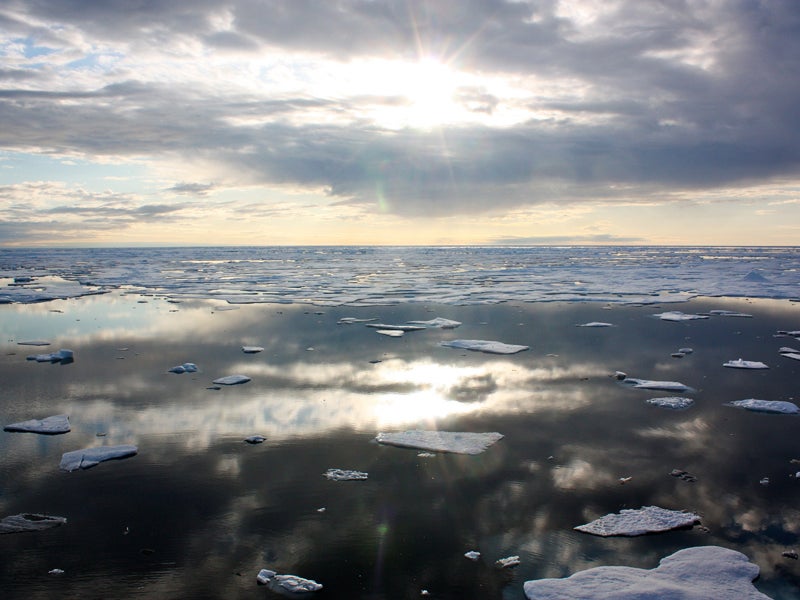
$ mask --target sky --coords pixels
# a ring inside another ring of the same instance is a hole
[[[6,0],[0,3],[0,246],[270,245],[311,244],[487,245],[652,244],[683,245],[798,245],[800,235],[800,1],[782,0]]]

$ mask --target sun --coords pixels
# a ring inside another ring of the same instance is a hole
[[[408,98],[407,117],[410,126],[428,128],[445,123],[455,118],[458,112],[458,107],[455,96],[457,87],[454,74],[446,65],[432,60],[424,60],[412,66],[406,81],[406,86],[402,93]]]

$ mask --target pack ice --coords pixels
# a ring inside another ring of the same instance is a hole
[[[740,552],[717,546],[701,546],[684,549],[662,559],[657,567],[649,570],[623,566],[604,566],[581,571],[563,579],[546,579],[526,581],[523,586],[525,596],[530,600],[561,600],[565,598],[590,600],[655,600],[665,598],[679,598],[683,600],[735,599],[740,600],[770,600],[767,596],[758,591],[751,582],[758,577],[759,568]]]
[[[10,432],[29,432],[50,435],[62,434],[71,431],[68,416],[63,414],[46,417],[42,419],[31,419],[26,421],[10,424],[4,427],[4,430]]]
[[[617,513],[609,514],[586,524],[574,527],[575,530],[603,537],[616,536],[635,536],[666,531],[691,526],[700,521],[700,517],[696,514],[666,509],[655,506],[647,506],[639,509],[624,509]]]
[[[752,411],[785,414],[799,414],[800,408],[796,404],[786,401],[772,401],[756,399],[745,399],[731,402],[730,405],[736,407]]]
[[[137,454],[138,448],[133,445],[118,445],[116,446],[104,446],[94,447],[68,452],[63,454],[60,464],[60,469],[71,472],[80,469],[88,469],[95,466],[101,462],[117,459],[123,459]]]
[[[440,342],[440,346],[477,351],[493,354],[513,354],[524,351],[529,349],[529,346],[508,344],[496,341],[482,340],[474,340],[458,339],[454,340]]]
[[[501,433],[493,432],[484,433],[466,432],[448,432],[432,430],[410,430],[401,432],[390,433],[380,432],[375,438],[378,443],[387,445],[428,450],[433,451],[475,455],[483,452],[492,445],[504,437]]]

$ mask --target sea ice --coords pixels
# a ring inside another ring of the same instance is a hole
[[[575,326],[582,327],[600,328],[607,327],[613,327],[613,324],[605,322],[600,322],[592,321],[594,322],[589,322],[581,324]]]
[[[60,415],[51,416],[41,419],[33,419],[4,426],[4,430],[10,432],[30,432],[51,435],[67,433],[71,430],[69,424],[68,415]]]
[[[469,340],[457,339],[459,340],[444,341],[439,343],[442,346],[494,354],[514,354],[523,351],[528,350],[530,346],[508,344],[496,341],[478,340]]]
[[[244,439],[244,441],[250,444],[258,444],[262,443],[268,439],[264,436],[260,435],[254,435],[248,437]]]
[[[31,355],[26,359],[38,362],[45,362],[69,364],[74,361],[74,354],[72,350],[66,349],[61,349],[55,353]]]
[[[506,568],[514,567],[520,564],[520,559],[518,555],[513,555],[515,556],[511,556],[499,559],[496,562],[497,567]]]
[[[376,329],[376,333],[389,337],[402,337],[405,332],[401,330],[381,329]]]
[[[574,527],[575,530],[603,537],[616,536],[635,536],[666,531],[691,526],[700,521],[700,517],[696,514],[679,511],[670,510],[655,506],[649,506],[638,509],[623,509],[619,513],[609,514],[589,523]]]
[[[213,380],[212,383],[220,385],[232,385],[243,384],[252,381],[250,377],[243,375],[229,375]]]
[[[0,520],[0,534],[14,533],[43,530],[59,526],[67,522],[67,519],[63,517],[46,515],[31,513],[23,513],[6,517]]]
[[[42,340],[27,340],[25,341],[20,341],[16,343],[19,345],[42,346],[47,346],[51,344],[51,342]]]
[[[330,468],[323,475],[330,480],[337,481],[364,480],[368,479],[368,473],[354,470],[348,470],[336,468]]]
[[[735,599],[740,600],[771,600],[753,586],[752,581],[758,577],[759,568],[740,552],[717,546],[700,546],[683,549],[661,560],[658,567],[649,570],[623,566],[603,566],[581,571],[563,579],[545,579],[526,581],[523,587],[525,595],[529,600],[560,600],[567,598],[578,600],[652,600],[664,598],[679,598],[683,600]]]
[[[684,313],[680,311],[666,311],[668,312],[658,313],[653,316],[655,316],[662,320],[676,322],[694,320],[708,319],[708,315],[690,314]]]
[[[179,374],[186,373],[193,373],[198,371],[198,368],[196,364],[187,362],[181,365],[176,366],[169,369],[168,372]]]
[[[290,574],[280,575],[273,571],[268,569],[262,569],[257,576],[258,584],[267,585],[279,592],[282,591],[292,594],[298,594],[318,591],[322,589],[323,585],[311,580]]]
[[[242,346],[242,352],[248,354],[253,354],[262,352],[265,348],[258,346]]]
[[[472,550],[465,553],[464,556],[470,560],[475,561],[476,561],[480,558],[481,554],[480,552]]]
[[[786,401],[773,401],[754,399],[746,399],[731,402],[730,405],[752,411],[785,414],[799,414],[800,408],[796,404]]]
[[[764,362],[745,360],[741,359],[727,361],[723,365],[724,367],[744,369],[767,369],[769,368]]]
[[[716,316],[737,317],[748,318],[752,318],[753,315],[745,313],[734,311],[717,309],[709,311],[709,314]]]
[[[426,328],[453,329],[459,327],[462,323],[457,321],[439,317],[437,317],[431,320],[423,321],[417,320],[407,321],[408,324],[422,326]]]
[[[401,324],[397,325],[393,324],[375,323],[367,323],[366,327],[379,329],[384,330],[392,330],[404,332],[419,331],[427,328],[425,326],[417,325]]]
[[[617,379],[619,379],[621,384],[629,386],[638,389],[656,390],[680,392],[689,393],[695,391],[690,387],[680,382],[668,381],[657,381],[632,378],[625,376],[620,379],[623,373],[618,372]]]
[[[690,398],[678,397],[660,397],[648,399],[646,402],[650,404],[664,408],[679,410],[685,409],[693,405],[694,401]]]
[[[781,347],[779,350],[779,354],[784,357],[796,360],[800,360],[800,351],[789,347]]]
[[[371,322],[376,320],[376,318],[363,318],[347,317],[343,317],[338,320],[337,324],[345,324],[366,323]]]
[[[116,446],[104,446],[94,447],[68,452],[63,454],[60,464],[60,469],[71,472],[80,469],[88,469],[95,466],[101,462],[116,459],[123,459],[137,454],[138,448],[134,445],[118,445]]]
[[[501,433],[493,432],[482,433],[468,432],[450,432],[431,430],[409,430],[407,431],[390,433],[380,432],[375,438],[378,443],[394,446],[444,452],[475,455],[483,452],[492,445],[504,437]]]

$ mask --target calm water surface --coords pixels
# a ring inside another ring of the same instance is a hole
[[[247,305],[236,308],[210,301],[167,302],[161,297],[115,294],[0,308],[0,412],[4,424],[61,413],[69,414],[73,431],[57,436],[0,432],[0,516],[34,511],[67,517],[67,525],[47,531],[0,536],[0,586],[3,598],[278,598],[254,581],[261,567],[299,575],[325,584],[318,598],[411,599],[428,589],[432,598],[523,599],[522,584],[528,579],[565,576],[587,567],[621,564],[651,569],[665,555],[689,546],[718,544],[744,552],[763,572],[756,586],[774,598],[800,598],[800,564],[780,554],[800,545],[800,499],[798,417],[750,413],[724,405],[745,398],[800,401],[800,363],[777,355],[779,346],[800,346],[793,338],[775,337],[777,330],[800,329],[800,305],[789,301],[705,299],[665,307],[546,303],[463,306],[408,305],[366,308]],[[635,538],[598,538],[574,531],[572,527],[611,512],[650,504],[701,514],[703,527]],[[505,437],[481,455],[420,457],[418,451],[381,446],[372,441],[377,432],[412,428],[501,432]],[[680,381],[695,388],[693,408],[674,412],[648,405],[645,399],[673,394],[623,388],[610,376],[618,369],[638,378]],[[137,444],[138,456],[71,473],[58,470],[61,453],[92,445]],[[440,316],[464,322],[460,329],[420,331],[389,339],[362,325],[338,325],[338,318],[352,316],[394,323]],[[495,356],[440,347],[438,342],[456,338],[498,340],[532,347],[514,356]],[[753,318],[718,317],[681,323],[662,322],[651,315],[676,308],[687,313],[723,309],[747,311]],[[63,365],[27,361],[27,354],[74,349],[75,363]],[[331,467],[368,471],[368,481],[331,482],[322,475]],[[212,379],[237,372],[253,378],[248,384],[209,390]],[[767,362],[769,371],[723,369],[722,362],[739,358]],[[168,368],[189,361],[199,365],[199,373],[170,374]],[[493,561],[519,554],[519,567],[501,571]],[[697,476],[694,484],[668,475],[676,467]],[[262,445],[247,445],[242,439],[256,433],[268,437]],[[43,349],[17,344],[34,338],[52,342]],[[575,327],[591,320],[615,324],[603,329]],[[678,360],[669,355],[687,345],[694,353]],[[241,345],[263,346],[261,354],[244,355]],[[483,553],[478,563],[462,556],[471,549]]]

